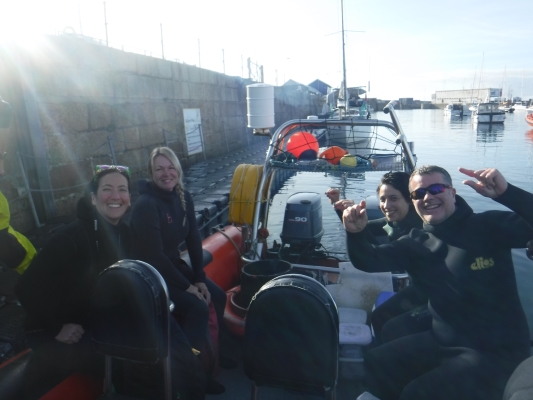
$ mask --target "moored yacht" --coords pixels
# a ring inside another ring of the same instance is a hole
[[[479,104],[476,110],[472,112],[473,122],[477,123],[481,123],[496,124],[504,123],[505,117],[505,111],[499,109],[497,103],[488,102],[484,102]]]

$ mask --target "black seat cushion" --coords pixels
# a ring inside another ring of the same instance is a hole
[[[168,320],[169,316],[166,289],[163,285],[160,277],[155,274],[153,270],[140,261],[123,260],[106,269],[100,274],[93,290],[91,301],[91,317],[92,339],[97,351],[106,355],[139,362],[154,363],[168,354]]]
[[[296,274],[289,274],[271,280],[258,292],[250,304],[245,327],[245,343],[244,368],[246,375],[259,386],[263,385],[308,390],[316,389],[321,392],[336,385],[338,370],[338,319],[337,308],[331,296],[323,286],[309,277]]]

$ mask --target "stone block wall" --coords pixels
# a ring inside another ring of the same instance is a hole
[[[247,128],[246,103],[246,85],[253,82],[188,65],[126,52],[64,35],[47,38],[38,50],[13,46],[0,48],[0,94],[13,105],[16,115],[10,149],[19,151],[25,174],[19,166],[18,156],[13,150],[6,162],[8,176],[0,180],[0,188],[9,199],[12,210],[12,224],[23,232],[32,228],[32,215],[24,179],[26,175],[39,222],[43,223],[58,215],[73,214],[77,200],[91,177],[94,165],[116,163],[130,166],[134,177],[144,176],[149,153],[156,146],[167,145],[175,150],[185,168],[197,162],[241,148],[258,139],[252,136]],[[276,88],[275,110],[277,126],[289,119],[302,118],[320,111],[323,101],[294,90]],[[205,152],[188,157],[182,111],[187,108],[200,108]]]

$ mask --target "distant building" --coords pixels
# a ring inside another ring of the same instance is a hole
[[[309,84],[308,86],[313,88],[320,92],[321,94],[326,95],[329,93],[332,88],[331,86],[322,81],[318,79]]]
[[[414,102],[414,98],[399,98],[399,103],[402,105],[412,105]]]
[[[460,103],[464,102],[469,103],[477,102],[477,103],[485,101],[486,99],[490,99],[494,100],[496,98],[500,99],[502,94],[502,89],[498,88],[485,88],[483,89],[477,89],[436,91],[434,95],[432,95],[432,103],[437,104]]]
[[[313,87],[306,85],[300,83],[291,79],[290,79],[281,86],[286,87],[295,87],[295,89],[304,92],[308,92],[312,94],[319,95],[323,95],[320,91]]]

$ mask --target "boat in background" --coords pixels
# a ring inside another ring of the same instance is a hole
[[[446,116],[457,117],[461,117],[468,116],[471,114],[469,109],[465,103],[449,103],[444,109],[444,115]]]
[[[527,108],[527,102],[523,101],[519,101],[515,103],[514,104],[513,106],[516,111],[520,111],[528,109]]]
[[[473,122],[480,124],[503,124],[505,120],[505,111],[499,109],[497,103],[489,102],[485,102],[479,104],[477,108],[472,114]]]

